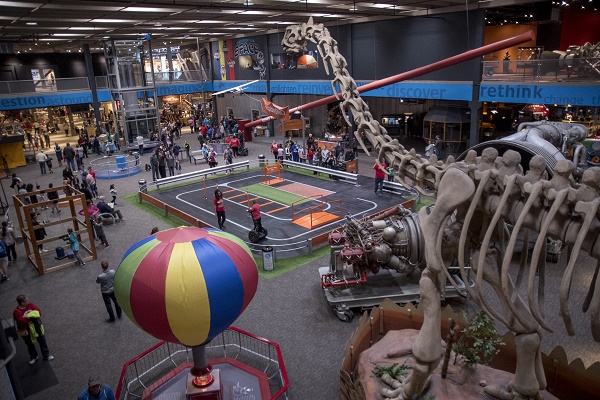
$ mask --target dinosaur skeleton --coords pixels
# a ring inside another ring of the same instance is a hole
[[[517,363],[514,378],[507,390],[487,386],[484,391],[501,399],[537,399],[546,382],[542,368],[540,348],[542,329],[552,331],[545,320],[541,305],[544,298],[546,237],[562,241],[571,250],[560,288],[560,311],[569,336],[574,334],[568,304],[571,282],[578,255],[583,250],[600,261],[600,200],[598,190],[600,183],[600,168],[591,168],[582,172],[580,184],[575,184],[573,177],[576,167],[552,150],[559,145],[563,147],[576,146],[579,127],[573,131],[561,124],[549,124],[531,135],[520,133],[518,138],[511,139],[517,151],[489,147],[469,150],[459,163],[450,156],[444,163],[433,156],[427,160],[412,150],[407,151],[397,140],[393,140],[372,116],[357,90],[357,85],[346,69],[346,60],[338,52],[337,43],[322,24],[314,25],[311,18],[308,23],[287,28],[282,44],[286,52],[299,52],[304,49],[306,39],[316,43],[328,73],[330,65],[335,76],[332,82],[334,93],[342,92],[342,108],[351,113],[357,127],[356,138],[366,151],[358,133],[363,132],[378,152],[378,162],[385,162],[396,171],[396,179],[405,184],[408,178],[420,191],[438,196],[435,207],[424,208],[418,214],[426,263],[420,279],[421,305],[425,311],[424,323],[413,346],[416,364],[410,375],[385,396],[406,400],[423,393],[441,357],[441,310],[440,297],[446,280],[456,285],[448,269],[450,262],[457,259],[463,282],[468,282],[465,267],[468,263],[476,273],[474,288],[466,287],[472,297],[485,312],[502,323],[516,335]],[[600,296],[599,261],[583,306],[583,312],[591,311],[591,323],[594,340],[600,341]],[[516,282],[509,275],[519,233],[524,233],[525,239]],[[501,305],[501,311],[493,307],[484,288],[484,281],[492,288]],[[538,236],[527,267],[529,232],[537,232]],[[352,236],[364,235],[373,243],[372,234],[364,230],[364,225],[354,225]],[[518,296],[518,289],[524,279],[527,283],[527,300]]]

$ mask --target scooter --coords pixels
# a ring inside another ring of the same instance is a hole
[[[257,243],[267,237],[268,231],[261,225],[260,230],[257,223],[254,223],[254,227],[253,230],[249,231],[248,235],[250,243]]]

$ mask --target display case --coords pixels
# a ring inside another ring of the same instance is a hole
[[[428,144],[431,140],[435,144],[438,136],[442,140],[444,153],[446,155],[452,155],[456,156],[466,150],[470,132],[470,111],[467,107],[437,106],[431,108],[423,120],[423,137]]]
[[[387,130],[389,135],[400,135],[403,133],[405,126],[405,114],[395,114],[393,115],[382,115],[381,125]]]

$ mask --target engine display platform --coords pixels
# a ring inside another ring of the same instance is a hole
[[[376,274],[367,274],[367,283],[342,285],[327,288],[323,288],[327,301],[341,321],[350,322],[354,317],[354,309],[363,310],[372,308],[380,304],[386,297],[398,304],[413,302],[419,302],[420,298],[419,283],[420,274],[415,274],[410,278],[405,275],[392,270],[382,269]],[[445,287],[444,298],[466,297],[466,288],[460,276],[453,275],[459,286],[460,291],[448,282]],[[332,272],[330,267],[322,267],[318,270],[321,279]],[[339,282],[344,282],[342,278]]]

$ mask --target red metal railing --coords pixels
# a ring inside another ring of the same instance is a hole
[[[287,391],[289,387],[289,382],[279,344],[234,327],[230,327],[212,340],[206,347],[209,360],[215,358],[233,358],[256,369],[263,371],[269,379],[269,385],[271,389],[271,400],[282,399],[287,399]],[[133,399],[141,399],[144,390],[163,380],[180,365],[191,361],[191,349],[181,345],[162,341],[125,363],[122,370],[116,392],[116,398],[120,400]]]

